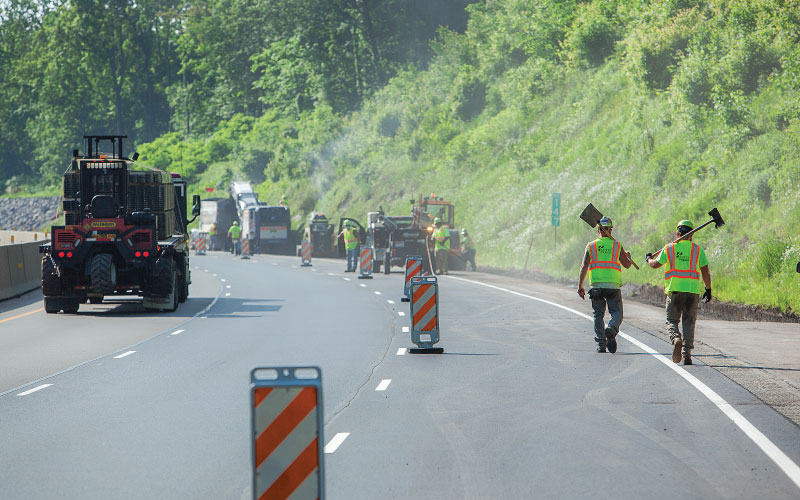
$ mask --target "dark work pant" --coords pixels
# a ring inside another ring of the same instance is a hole
[[[358,247],[346,250],[347,262],[347,270],[352,271],[357,270],[357,263],[359,251]]]
[[[463,255],[465,259],[471,266],[473,271],[477,270],[476,269],[475,259],[476,251],[473,249],[468,249],[463,252]],[[465,266],[466,268],[466,264],[465,262]]]
[[[589,295],[592,301],[592,305],[594,314],[594,321],[595,339],[600,346],[606,346],[604,315],[607,307],[610,314],[611,318],[607,326],[613,330],[615,337],[618,332],[623,319],[623,307],[620,289],[593,288],[589,290]]]
[[[699,306],[700,295],[688,292],[671,292],[667,295],[666,304],[666,313],[671,341],[677,338],[682,338],[684,352],[688,353],[693,347],[695,325]],[[679,328],[679,322],[681,322],[683,336]]]

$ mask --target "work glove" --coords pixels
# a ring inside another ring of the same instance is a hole
[[[653,254],[648,252],[645,256],[645,261],[649,261],[652,257],[653,259]]]
[[[712,293],[711,288],[707,288],[706,287],[705,292],[702,296],[703,299],[705,299],[704,302],[707,303],[711,301],[712,297]]]

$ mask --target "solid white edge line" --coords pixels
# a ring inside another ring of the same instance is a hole
[[[383,379],[378,385],[375,390],[376,391],[385,391],[391,383],[391,379]]]
[[[407,348],[398,348],[397,353],[395,353],[399,356],[405,355],[407,350]]]
[[[349,432],[340,432],[335,435],[325,446],[323,451],[327,454],[334,453],[338,448],[350,434]]]
[[[619,335],[646,352],[650,354],[674,371],[693,386],[718,408],[748,436],[790,479],[800,489],[800,467],[788,456],[723,398],[701,381],[681,367],[642,342],[620,331]],[[450,276],[451,278],[487,287],[551,305],[590,320],[594,318],[569,307],[536,297],[500,287],[468,279]]]
[[[178,329],[180,330],[176,330],[176,331],[171,333],[171,335],[177,335],[185,331],[182,329]]]
[[[408,333],[410,332],[410,328],[405,326],[401,328],[403,333]]]
[[[131,350],[116,356],[114,356],[114,359],[120,359],[130,355],[136,352],[135,350]]]
[[[33,393],[51,386],[54,384],[43,384],[36,387],[18,394],[16,395],[19,396],[25,396]]]

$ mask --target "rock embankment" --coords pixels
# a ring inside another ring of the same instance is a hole
[[[59,203],[60,197],[56,196],[50,197],[12,198],[0,198],[0,229],[12,229],[30,231],[36,230],[40,227],[56,217],[60,208]]]

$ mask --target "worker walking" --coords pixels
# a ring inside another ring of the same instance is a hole
[[[283,195],[280,200],[278,204],[278,206],[288,206],[288,204],[286,200],[286,196],[284,195]]]
[[[604,216],[598,223],[598,239],[588,243],[586,249],[580,271],[579,280],[578,295],[585,300],[586,293],[583,286],[588,272],[590,287],[588,294],[592,302],[594,317],[595,340],[597,344],[597,352],[603,353],[607,350],[612,353],[616,353],[617,347],[616,337],[623,319],[623,308],[621,292],[622,282],[622,267],[630,268],[631,264],[630,253],[625,251],[621,244],[610,237],[613,227],[612,219]],[[608,326],[603,322],[607,307],[611,317]]]
[[[666,321],[669,326],[670,339],[673,345],[672,359],[674,363],[679,363],[683,357],[683,365],[692,365],[691,352],[694,345],[695,326],[701,293],[707,304],[712,298],[710,273],[708,267],[708,260],[702,247],[692,241],[692,234],[689,237],[676,243],[667,244],[655,258],[650,253],[646,254],[646,259],[651,268],[656,269],[665,264]],[[694,229],[690,220],[682,220],[677,224],[676,233],[679,238]],[[705,289],[704,293],[700,282],[701,276]],[[682,323],[682,334],[678,322]]]
[[[345,221],[343,230],[337,235],[337,240],[340,236],[344,238],[347,260],[347,267],[345,272],[355,272],[357,267],[359,238],[357,229],[351,228],[351,224],[350,221]]]
[[[232,226],[228,229],[228,237],[231,238],[232,244],[232,253],[237,256],[241,254],[241,229],[238,224],[238,221],[234,221]]]
[[[448,274],[448,258],[450,246],[450,236],[449,229],[443,225],[440,218],[436,217],[434,220],[435,229],[433,233],[433,237],[435,241],[435,256],[437,264],[438,273],[446,275]]]
[[[463,250],[462,254],[467,262],[471,265],[473,271],[477,270],[475,262],[475,258],[476,252],[475,245],[473,239],[469,235],[466,228],[462,228],[461,233],[462,236],[461,243]]]
[[[210,242],[210,246],[209,250],[212,251],[216,250],[217,242],[217,234],[216,223],[212,223],[209,230]]]

